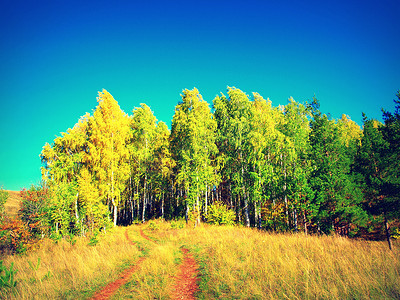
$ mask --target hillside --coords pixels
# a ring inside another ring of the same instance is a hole
[[[17,215],[20,205],[21,200],[20,193],[19,191],[6,191],[9,193],[9,197],[7,201],[4,206],[5,208],[6,215],[13,217]]]

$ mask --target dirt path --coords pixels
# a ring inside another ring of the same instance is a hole
[[[140,229],[140,235],[147,240],[153,243],[157,243],[155,241],[150,238],[145,234],[144,233],[142,229]]]
[[[94,300],[98,300],[109,299],[120,287],[128,282],[131,278],[133,274],[134,273],[139,269],[141,264],[145,259],[145,257],[140,257],[136,264],[130,268],[126,270],[119,275],[120,278],[115,281],[110,283],[107,285],[101,290],[94,295],[91,299]]]
[[[177,275],[175,280],[175,284],[173,288],[173,292],[171,295],[171,299],[186,299],[190,300],[195,299],[194,295],[198,288],[198,277],[197,279],[198,271],[197,272],[198,266],[192,254],[185,248],[181,248],[184,255],[182,264],[180,266],[179,271]]]
[[[171,299],[186,299],[190,300],[195,299],[194,295],[198,288],[198,266],[192,254],[186,248],[182,248],[183,256],[183,260],[179,268],[178,273],[175,278],[175,283],[173,287],[173,291],[171,294]],[[130,281],[132,276],[140,267],[142,263],[147,257],[140,257],[134,266],[133,266],[121,273],[116,281],[110,283],[104,287],[93,296],[91,300],[109,299],[120,287]],[[140,228],[140,235],[147,240],[153,243],[157,243],[151,239]],[[132,244],[138,244],[129,238],[127,230],[126,229],[125,234],[126,239]]]
[[[119,288],[120,287],[128,282],[131,278],[133,274],[134,273],[140,268],[141,264],[145,259],[145,257],[140,257],[135,264],[135,265],[124,271],[119,275],[119,279],[115,281],[110,283],[104,287],[94,295],[91,299],[92,300],[98,300],[109,299]],[[125,232],[125,236],[129,243],[134,244],[138,244],[129,238],[127,230]],[[144,235],[140,229],[140,231],[142,236]]]

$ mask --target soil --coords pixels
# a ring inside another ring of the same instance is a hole
[[[180,266],[179,271],[176,277],[175,286],[174,284],[173,292],[171,295],[171,299],[195,299],[195,294],[198,290],[198,283],[199,279],[197,277],[198,271],[198,266],[192,254],[185,248],[181,248],[184,255],[182,264]]]

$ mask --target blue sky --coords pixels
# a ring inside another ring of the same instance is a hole
[[[270,97],[274,106],[286,104],[289,96],[302,103],[315,95],[320,101],[322,111],[337,119],[344,112],[362,126],[361,113],[365,112],[370,117],[381,119],[381,107],[392,110],[396,91],[400,88],[400,2],[396,0],[364,1],[265,1],[258,0],[238,1],[60,1],[24,1],[2,0],[0,6],[3,15],[0,21],[0,82],[2,87],[0,133],[1,138],[0,159],[0,186],[14,191],[40,182],[40,165],[39,155],[44,144],[74,125],[80,117],[96,107],[97,92],[105,88],[113,95],[125,112],[131,114],[133,108],[145,103],[151,107],[156,117],[169,125],[183,89],[196,87],[210,104],[216,95],[226,91],[227,86],[234,86],[248,93],[258,92],[265,98]]]

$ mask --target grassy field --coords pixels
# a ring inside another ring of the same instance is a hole
[[[101,235],[96,246],[88,246],[89,240],[82,237],[73,242],[62,241],[56,244],[51,241],[44,241],[40,249],[22,256],[9,256],[3,258],[4,264],[9,267],[12,262],[17,270],[16,278],[18,282],[15,290],[2,296],[11,299],[88,299],[98,290],[108,283],[114,281],[122,270],[135,263],[142,255],[146,258],[128,283],[120,288],[113,299],[169,299],[177,271],[182,258],[181,247],[186,247],[194,254],[199,265],[200,289],[196,296],[200,299],[400,299],[400,243],[395,241],[393,251],[389,251],[385,242],[370,242],[358,240],[351,240],[335,236],[307,236],[300,234],[276,234],[239,227],[219,227],[203,224],[195,229],[191,226],[186,227],[182,221],[173,222],[151,221],[143,225],[116,228],[105,235]],[[141,230],[154,241],[147,241],[140,233]]]

